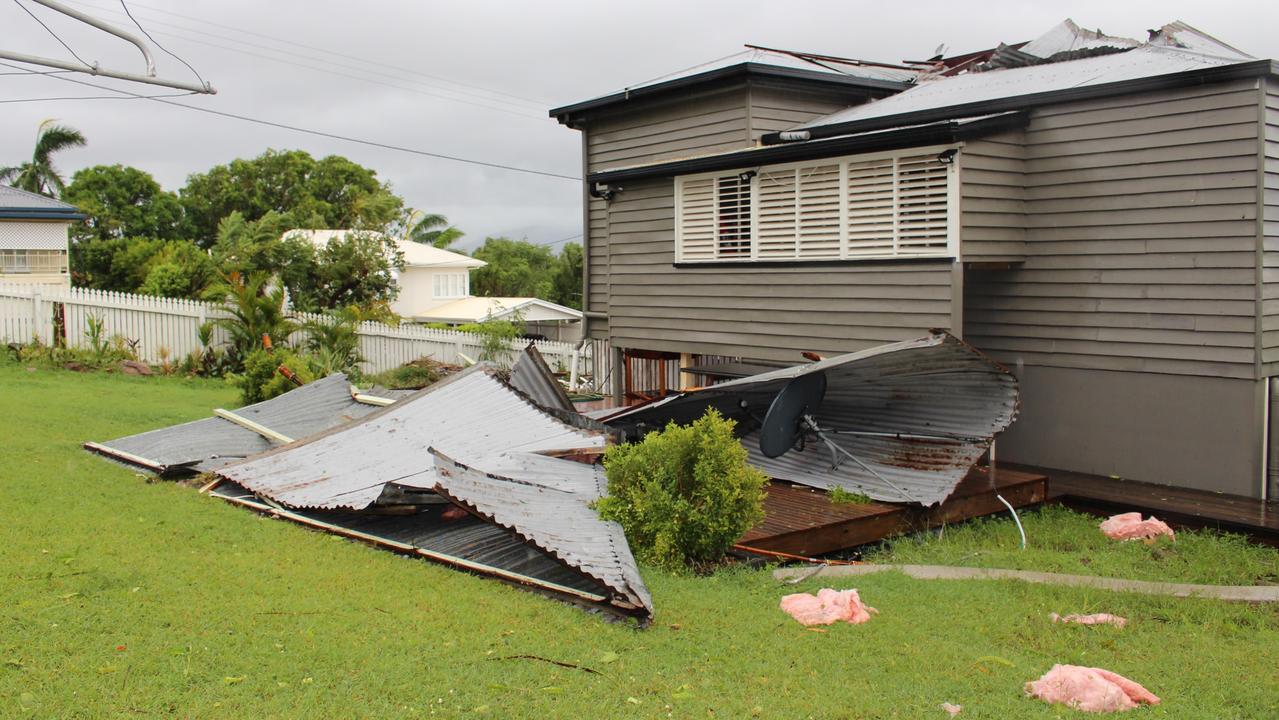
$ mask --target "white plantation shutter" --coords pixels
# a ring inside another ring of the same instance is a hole
[[[797,212],[799,229],[798,236],[798,257],[806,259],[837,259],[841,257],[841,227],[840,194],[841,172],[839,163],[819,166],[801,167],[797,171],[799,205]]]
[[[758,177],[758,206],[757,213],[758,259],[792,259],[796,257],[797,233],[796,198],[796,173],[793,168],[776,172],[761,172]]]
[[[677,221],[680,231],[680,247],[678,261],[702,261],[715,259],[715,187],[713,178],[682,179],[679,197],[680,201],[680,216]]]
[[[897,158],[898,200],[897,204],[898,232],[897,253],[904,255],[929,255],[944,254],[948,246],[948,166],[938,162],[934,154]]]
[[[751,230],[752,218],[751,195],[751,179],[730,175],[717,178],[717,190],[716,203],[717,213],[716,224],[718,257],[726,259],[749,259],[752,254]]]
[[[677,181],[679,261],[772,261],[944,256],[951,254],[951,219],[958,214],[950,205],[953,184],[957,182],[954,167],[936,159],[941,147],[900,154],[888,153],[759,168],[752,179],[749,173],[686,177]]]
[[[891,255],[894,249],[895,209],[894,159],[890,157],[871,161],[849,162],[847,172],[848,213],[847,232],[847,257]]]

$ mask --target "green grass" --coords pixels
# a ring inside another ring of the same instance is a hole
[[[871,562],[950,565],[1036,570],[1146,580],[1239,585],[1272,584],[1279,582],[1279,552],[1251,544],[1243,536],[1204,531],[1177,531],[1175,542],[1163,538],[1152,544],[1139,541],[1117,542],[1106,538],[1098,529],[1099,518],[1057,506],[1049,506],[1020,515],[1028,540],[1026,550],[1021,549],[1019,535],[1012,519],[1004,514],[945,528],[940,537],[928,532],[887,542],[864,558]]]
[[[78,445],[207,415],[211,406],[232,406],[238,393],[222,383],[39,371],[0,366],[0,717],[279,717],[942,718],[941,701],[964,704],[963,718],[1075,718],[1080,714],[1025,699],[1020,687],[1058,662],[1099,665],[1134,678],[1166,700],[1133,716],[1147,718],[1263,718],[1279,716],[1279,611],[1272,607],[1169,599],[1003,582],[916,581],[894,573],[832,583],[856,588],[882,613],[868,624],[806,631],[776,609],[783,593],[817,590],[818,581],[781,586],[763,569],[727,570],[705,579],[645,571],[658,610],[653,627],[640,631],[508,586],[264,518],[170,483],[154,482],[83,452]],[[1125,629],[1051,626],[1046,614],[1105,610],[1131,618]],[[1218,556],[1241,570],[1234,580],[1274,562],[1228,543]],[[535,661],[500,659],[521,653],[590,666],[599,676]],[[973,540],[973,551],[995,553],[1009,541],[994,524],[986,541]],[[1030,527],[1032,542],[1050,538],[1053,517]]]

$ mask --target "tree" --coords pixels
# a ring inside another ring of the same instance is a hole
[[[458,240],[464,236],[463,232],[450,224],[445,216],[440,214],[421,214],[414,210],[408,221],[411,226],[408,236],[409,240],[443,249],[447,249]]]
[[[182,219],[182,210],[176,194],[163,190],[150,174],[142,170],[117,164],[96,166],[78,170],[63,192],[62,199],[77,206],[88,218],[83,224],[73,228],[73,238],[79,242],[126,237],[142,237],[166,239],[179,239]]]
[[[393,239],[381,233],[353,231],[332,239],[316,252],[315,270],[311,277],[291,288],[297,308],[310,311],[351,306],[366,308],[388,303],[395,298],[399,290],[393,271],[404,270],[404,257]]]
[[[579,310],[582,308],[583,279],[583,247],[577,243],[567,243],[562,249],[556,260],[550,297],[545,298],[552,302]]]
[[[233,212],[239,212],[246,221],[257,221],[271,212],[291,218],[292,227],[312,229],[326,228],[384,230],[403,219],[403,201],[392,193],[387,185],[378,180],[375,172],[340,156],[329,156],[317,161],[307,152],[269,150],[255,159],[238,159],[202,174],[192,174],[180,194],[188,234],[203,247],[210,247],[217,237],[218,224]]]
[[[42,121],[38,129],[34,150],[30,161],[19,165],[0,168],[0,182],[6,182],[17,188],[58,198],[64,187],[64,183],[52,162],[52,155],[60,151],[85,145],[86,141],[84,137],[79,131],[69,127],[55,124],[53,119]]]
[[[473,294],[481,296],[510,297],[529,297],[548,298],[551,294],[556,258],[547,247],[533,244],[526,241],[491,236],[474,254],[475,258],[485,261],[487,265],[472,272],[471,285]]]

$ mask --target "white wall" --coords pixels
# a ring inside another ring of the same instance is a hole
[[[462,295],[438,298],[434,296],[435,275],[466,276],[469,271],[465,269],[446,269],[422,267],[407,267],[399,273],[398,284],[401,291],[391,306],[392,310],[401,316],[410,317],[423,314],[432,309],[466,296]]]
[[[0,249],[57,250],[67,251],[68,247],[68,230],[71,223],[59,221],[0,220]]]

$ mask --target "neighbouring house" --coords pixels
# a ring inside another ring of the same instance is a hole
[[[792,364],[806,351],[832,355],[919,336],[931,328],[947,328],[1009,367],[1021,381],[1021,418],[998,440],[1001,459],[1053,468],[1269,498],[1279,497],[1279,421],[1272,422],[1279,370],[1279,69],[1177,21],[1139,41],[1087,31],[1068,21],[1036,40],[958,56],[889,64],[762,49],[550,112],[583,136],[586,335],[610,343],[619,397],[632,359],[659,358],[728,375],[749,364]]]
[[[85,217],[76,207],[49,197],[6,186],[0,186],[0,283],[67,287],[71,285],[68,257],[69,227]]]
[[[580,311],[536,298],[478,297],[470,294],[470,270],[486,266],[486,262],[466,255],[407,240],[394,241],[404,259],[404,268],[396,272],[396,283],[400,290],[390,309],[412,322],[458,325],[494,320],[522,320],[527,334],[557,340],[574,341],[580,339],[581,315]],[[324,246],[332,239],[350,232],[370,232],[345,230],[290,230],[284,236],[303,237],[318,247]]]

